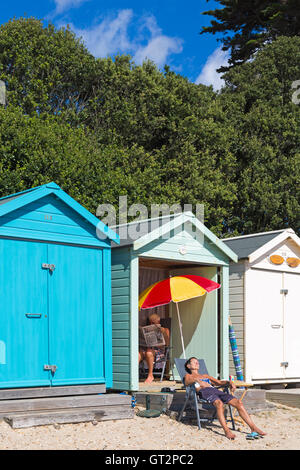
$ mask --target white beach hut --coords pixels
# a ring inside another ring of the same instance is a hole
[[[257,384],[293,383],[300,383],[300,239],[292,229],[275,231],[224,239],[223,242],[238,255],[239,263],[232,263],[230,267],[229,295],[230,305],[229,313],[236,333],[238,347],[245,381]],[[231,357],[230,366],[230,373],[235,375],[234,363]]]

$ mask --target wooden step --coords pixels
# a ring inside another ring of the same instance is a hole
[[[105,384],[94,384],[92,385],[61,386],[47,387],[41,387],[9,389],[0,389],[0,400],[22,399],[31,398],[47,397],[58,396],[67,396],[84,395],[102,393],[106,393],[106,388]]]
[[[243,398],[243,403],[249,414],[267,410],[271,407],[269,405],[266,401],[266,392],[265,390],[249,388]],[[240,399],[244,393],[244,389],[237,389],[234,394],[236,398]]]
[[[25,412],[17,414],[8,415],[4,417],[4,420],[10,424],[12,428],[16,429],[42,425],[61,424],[87,422],[98,422],[108,420],[131,419],[134,417],[134,411],[131,405],[112,405],[110,406],[105,406],[97,408],[85,408],[69,409],[57,411],[50,410],[42,412],[41,411],[35,412]]]
[[[169,411],[172,412],[174,411],[179,412],[182,408],[185,401],[185,390],[176,390],[175,393],[155,392],[143,391],[135,392],[136,402],[141,405],[146,406],[146,397],[150,396],[150,408]],[[243,398],[243,403],[249,414],[270,409],[270,405],[266,400],[266,390],[261,390],[252,389],[247,391],[246,395]],[[236,398],[240,398],[245,390],[237,389],[234,394]]]
[[[97,407],[118,405],[122,406],[131,405],[131,396],[127,395],[108,393],[108,394],[76,396],[56,397],[34,398],[29,399],[0,400],[0,418],[6,416],[10,413],[15,413],[25,411],[43,411],[50,410],[69,409],[91,407]]]
[[[266,392],[266,396],[267,400],[287,406],[291,407],[300,408],[300,390],[298,387],[297,389],[273,390],[271,391],[267,390]]]

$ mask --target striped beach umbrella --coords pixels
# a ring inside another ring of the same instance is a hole
[[[240,360],[239,353],[237,345],[235,332],[233,327],[232,324],[230,317],[229,318],[229,337],[232,353],[234,363],[236,372],[237,380],[239,380],[243,381],[244,379],[241,365]]]
[[[147,309],[167,304],[173,301],[176,305],[178,319],[182,346],[184,356],[185,358],[185,350],[182,331],[182,327],[179,310],[178,303],[189,299],[199,297],[204,295],[219,288],[220,284],[203,277],[195,275],[179,275],[154,283],[142,292],[139,297],[139,309]]]

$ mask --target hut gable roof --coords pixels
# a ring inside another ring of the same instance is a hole
[[[247,259],[252,262],[259,258],[263,254],[275,247],[280,243],[289,238],[293,239],[296,244],[300,247],[300,240],[292,229],[289,228],[276,231],[256,233],[256,234],[235,237],[231,238],[223,239],[224,244],[231,248],[237,255],[239,260],[243,259]]]
[[[189,223],[202,234],[213,244],[230,259],[235,262],[237,261],[237,257],[230,247],[225,244],[212,233],[192,212],[185,212],[181,213],[173,214],[163,217],[158,217],[117,226],[113,228],[120,235],[120,246],[132,246],[133,250],[137,250],[147,245],[153,241],[158,239],[164,235],[169,233],[185,223]],[[134,238],[130,237],[130,233],[137,235]],[[112,248],[116,248],[116,245],[112,244]]]
[[[34,188],[0,198],[0,218],[13,212],[33,202],[38,201],[50,195],[57,198],[83,218],[89,224],[96,228],[95,234],[101,232],[104,237],[118,244],[119,242],[119,236],[112,230],[65,192],[54,182],[51,182]]]

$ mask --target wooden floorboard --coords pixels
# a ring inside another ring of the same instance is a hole
[[[298,388],[299,389],[274,390],[266,391],[266,399],[272,402],[279,403],[287,406],[292,407],[300,408],[300,389]]]
[[[26,412],[4,416],[4,420],[10,424],[12,428],[16,429],[42,425],[61,424],[67,424],[85,422],[98,422],[110,420],[131,419],[134,417],[134,411],[130,405],[112,406],[104,406],[100,408],[81,408],[70,410],[71,409],[56,411],[32,412],[30,413]]]
[[[127,405],[131,404],[131,395],[111,394],[101,394],[99,395],[71,396],[61,397],[33,398],[29,399],[11,400],[4,400],[0,401],[0,417],[2,417],[6,414],[13,412],[24,411],[34,411],[53,410],[71,408],[108,406],[119,405]]]
[[[63,396],[86,395],[91,394],[104,393],[106,392],[106,388],[105,384],[94,384],[92,385],[64,386],[50,387],[19,388],[15,389],[0,389],[0,401],[3,400],[23,399],[32,398],[37,398],[48,397]]]
[[[166,393],[154,391],[148,391],[140,391],[134,393],[137,403],[143,406],[146,406],[146,397],[150,396],[150,407],[155,409],[157,408],[161,410],[165,409],[171,411],[180,411],[185,401],[185,390],[178,389],[173,393]],[[243,399],[243,404],[249,413],[253,413],[270,409],[270,405],[266,401],[266,390],[253,390],[248,390]],[[240,398],[244,390],[238,389],[235,393],[236,398]]]

